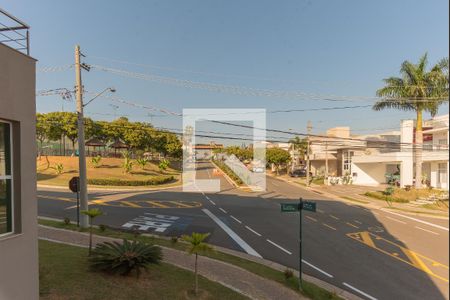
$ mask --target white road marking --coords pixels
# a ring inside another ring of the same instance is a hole
[[[249,254],[257,257],[262,258],[262,256],[258,253],[249,245],[243,240],[230,228],[225,224],[218,218],[207,209],[202,209],[203,212],[208,216],[220,227],[240,246],[243,250]]]
[[[209,197],[205,195],[205,197],[208,201],[209,200],[211,199]]]
[[[322,213],[324,213],[324,211],[319,209],[317,209],[317,212]]]
[[[330,278],[333,278],[334,276],[328,273],[314,265],[310,263],[303,259],[302,258],[302,262],[314,269],[325,275]]]
[[[363,295],[369,299],[373,300],[377,300],[378,299],[374,297],[354,287],[349,284],[348,284],[344,282],[343,281],[343,285],[361,294],[362,295]]]
[[[272,241],[268,239],[266,239],[266,241],[278,248],[286,253],[290,255],[292,255],[292,252],[289,251],[285,249],[279,245]]]
[[[241,224],[242,224],[242,221],[241,221],[233,216],[229,216],[237,222]]]
[[[246,228],[250,231],[257,235],[257,236],[261,236],[261,234],[260,234],[251,228],[247,226],[244,227]]]
[[[442,226],[438,225],[425,221],[411,217],[396,213],[384,209],[380,209],[384,212],[399,216],[408,219],[413,220],[417,222],[421,223],[437,228],[447,231],[449,231],[449,228]]]
[[[304,216],[307,218],[315,222],[317,222],[317,219],[314,218],[309,216]]]
[[[399,220],[388,216],[385,217],[387,218],[394,221],[399,222],[397,223],[408,224],[406,222],[402,221]]]
[[[354,220],[354,222],[358,224],[362,224],[363,223],[357,220]]]
[[[330,214],[329,216],[334,219],[339,220],[341,220],[339,218],[335,216]]]
[[[428,230],[417,226],[415,226],[415,228],[425,231],[431,233],[435,235],[439,235],[440,234],[433,231]]]
[[[210,203],[214,205],[216,205],[216,203],[214,201],[210,200],[209,201]]]
[[[220,210],[224,213],[226,214],[228,212],[222,208],[219,208],[219,210]]]

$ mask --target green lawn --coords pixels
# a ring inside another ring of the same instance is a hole
[[[194,297],[191,292],[194,281],[193,273],[165,263],[150,266],[148,273],[144,272],[138,280],[134,276],[124,277],[89,271],[87,260],[87,249],[54,243],[46,241],[39,241],[40,283],[41,300],[66,299],[81,300],[128,299],[243,299],[247,298],[219,284],[200,277],[199,284],[201,291],[199,297]]]
[[[235,265],[260,276],[281,283],[287,287],[297,291],[297,286],[298,278],[291,278],[290,280],[286,280],[283,273],[267,266],[219,251],[215,251],[206,254],[206,256]],[[304,295],[316,300],[324,300],[328,299],[337,300],[341,298],[336,295],[325,290],[309,282],[304,282]],[[139,236],[137,239],[159,245],[185,251],[188,245],[182,242],[172,243],[170,240],[161,238],[144,236]],[[105,231],[101,231],[95,227],[94,234],[124,239],[130,239],[134,238],[132,234],[107,228]],[[49,220],[39,219],[40,224],[59,228],[63,228],[73,230],[78,230],[77,226],[73,224],[66,225],[62,222],[60,222]]]

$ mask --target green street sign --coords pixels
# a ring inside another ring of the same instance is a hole
[[[316,212],[316,204],[315,202],[303,201],[303,205],[302,209],[307,211]]]
[[[281,212],[295,212],[299,211],[299,203],[281,203]]]

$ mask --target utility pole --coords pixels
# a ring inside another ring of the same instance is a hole
[[[87,176],[86,168],[85,147],[84,131],[83,102],[83,87],[81,77],[81,70],[82,66],[80,60],[81,53],[79,45],[75,45],[75,62],[76,84],[77,115],[78,129],[78,141],[79,163],[80,203],[80,210],[88,210]],[[84,215],[81,215],[80,224],[81,228],[87,228],[89,224],[88,223],[88,216]]]
[[[328,181],[328,175],[329,171],[328,160],[328,142],[329,141],[325,140],[325,179],[327,183]]]
[[[307,185],[309,188],[310,184],[310,144],[311,144],[310,140],[310,136],[312,128],[312,124],[311,121],[308,121],[307,126],[307,132],[308,136],[307,137],[307,178],[306,176],[307,181]]]

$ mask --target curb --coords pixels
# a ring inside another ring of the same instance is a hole
[[[278,271],[283,272],[287,269],[287,267],[273,261],[253,256],[246,253],[241,252],[214,245],[213,246],[217,251],[251,261],[265,266]],[[334,293],[340,297],[347,300],[361,300],[363,299],[351,293],[331,284],[319,279],[309,275],[302,273],[304,280],[314,284],[325,290],[329,292]],[[38,226],[62,231],[73,232],[72,230],[65,229],[48,226],[39,224]],[[146,233],[142,236],[161,238],[167,240],[171,239],[168,237]],[[38,219],[58,221],[63,221],[56,218],[38,216]],[[292,270],[296,276],[299,276],[299,272],[296,270]],[[163,246],[160,247],[164,248],[180,251],[180,250],[170,248]],[[85,235],[90,235],[86,232],[76,232]],[[222,263],[226,263],[219,260],[218,261]],[[104,236],[99,235],[100,238]],[[94,225],[93,227],[99,227]],[[111,236],[106,238],[112,238]],[[217,260],[213,258],[209,259]],[[239,266],[234,266],[239,268]]]
[[[88,192],[91,191],[112,191],[123,192],[144,191],[142,192],[149,191],[153,191],[166,190],[170,189],[179,188],[183,186],[180,179],[181,184],[168,187],[154,188],[136,188],[130,187],[129,189],[117,188],[112,187],[112,188],[105,186],[107,187],[89,186],[88,184]],[[65,186],[56,186],[50,185],[36,184],[37,188],[45,188],[56,189],[65,190],[69,191],[69,188]]]

